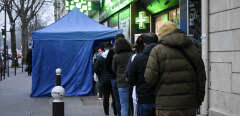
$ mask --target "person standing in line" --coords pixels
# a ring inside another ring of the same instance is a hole
[[[150,53],[152,48],[156,46],[158,40],[156,34],[152,33],[145,33],[140,36],[141,42],[144,46],[144,48],[142,52],[136,55],[135,59],[131,63],[127,72],[129,83],[132,85],[136,85],[136,90],[137,94],[138,102],[137,116],[155,116],[155,97],[153,88],[147,84],[145,80],[144,75],[145,70],[148,59],[148,57]]]
[[[107,54],[106,65],[107,67],[110,72],[114,75],[112,79],[111,80],[112,91],[112,95],[113,101],[114,103],[111,104],[115,106],[111,106],[116,108],[116,114],[119,116],[121,116],[121,109],[119,97],[118,88],[117,89],[116,74],[113,72],[112,67],[112,62],[114,54],[114,51],[112,47],[109,51],[108,56]]]
[[[27,66],[28,64],[27,68],[28,76],[31,76],[32,74],[32,49],[28,49],[27,56],[27,60],[26,58],[27,62]]]
[[[125,72],[128,61],[132,54],[131,51],[130,43],[124,38],[119,38],[118,40],[117,38],[114,46],[115,54],[113,58],[112,67],[113,72],[116,74],[117,84],[120,99],[121,109],[121,116],[128,116],[129,114],[129,94],[130,96],[129,88],[130,86],[125,78],[124,73]]]
[[[206,74],[205,71],[204,64],[199,53],[197,49],[192,42],[186,35],[182,30],[176,28],[176,25],[171,22],[167,22],[160,27],[158,34],[159,41],[158,39],[159,44],[153,48],[150,54],[144,76],[147,83],[154,88],[156,97],[155,101],[156,107],[156,116],[196,116],[196,109],[200,106],[203,101],[205,93]]]
[[[2,80],[3,70],[4,70],[4,66],[2,58],[2,54],[0,52],[0,74],[1,72],[0,76],[2,77],[0,77]]]
[[[96,75],[97,76],[94,76],[98,78],[94,80],[97,80],[96,84],[96,88],[98,99],[101,100],[102,98],[102,92],[103,94],[102,89],[102,78],[100,78],[100,77],[102,70],[96,67],[97,60],[101,57],[101,54],[103,53],[103,49],[102,45],[103,47],[102,43],[98,49],[97,48],[96,54],[95,52],[93,59],[94,57],[93,71]]]
[[[134,47],[134,53],[130,58],[128,62],[127,67],[125,73],[125,77],[128,79],[126,80],[130,80],[128,78],[128,72],[129,68],[136,56],[136,55],[141,53],[144,47],[144,46],[142,42],[142,38],[143,37],[139,36],[136,41],[136,45]],[[130,96],[131,98],[129,99],[132,99],[132,103],[133,109],[132,114],[133,116],[137,116],[137,105],[138,107],[137,102],[138,100],[137,99],[136,86],[134,85],[131,86],[132,90],[132,94]]]
[[[113,74],[112,70],[108,70],[110,69],[107,62],[107,57],[112,46],[113,45],[108,42],[106,43],[104,43],[104,51],[101,55],[101,56],[97,58],[96,64],[96,68],[97,70],[101,70],[101,71],[99,75],[101,79],[102,77],[102,81],[103,97],[103,104],[104,112],[106,116],[109,116],[109,98],[111,93],[112,95],[112,92],[111,79],[115,77],[114,72]],[[114,115],[116,116],[117,114],[115,104],[114,105],[115,101],[113,97],[112,107],[114,112]]]

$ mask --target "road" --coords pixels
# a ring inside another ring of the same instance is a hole
[[[29,75],[28,77],[26,72],[21,72],[21,68],[17,70],[17,76],[14,76],[14,70],[10,68],[10,77],[9,77],[5,80],[0,81],[0,116],[52,116],[52,98],[50,97],[31,98],[30,96],[31,90],[31,78]],[[64,98],[65,106],[65,116],[104,116],[102,104],[102,101],[100,101],[95,97],[97,96],[86,96],[84,97],[66,97]],[[113,115],[112,111],[111,111],[110,115]]]

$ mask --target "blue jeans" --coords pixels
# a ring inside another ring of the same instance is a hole
[[[111,80],[112,87],[112,91],[114,100],[115,104],[114,102],[116,109],[116,111],[119,116],[121,116],[121,107],[120,103],[118,90],[117,85],[117,84],[116,80],[112,79],[114,80]]]
[[[137,112],[137,116],[155,116],[155,104],[138,104],[137,109],[138,107]]]
[[[129,110],[129,88],[118,88],[120,100],[121,108],[121,116],[128,116]]]

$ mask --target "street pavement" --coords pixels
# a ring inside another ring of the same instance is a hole
[[[30,97],[31,89],[31,81],[32,81],[30,76],[29,75],[28,77],[26,72],[22,72],[22,68],[18,68],[20,69],[17,69],[17,76],[14,76],[14,69],[10,69],[10,77],[7,77],[7,79],[0,81],[0,116],[52,116],[52,98],[50,97],[40,97],[34,98]],[[103,108],[102,105],[102,101],[98,100],[96,96],[85,96],[83,97],[66,97],[64,98],[65,108],[65,116],[104,116]],[[112,110],[110,110],[110,115],[113,115]]]

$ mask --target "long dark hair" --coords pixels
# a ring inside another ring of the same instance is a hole
[[[117,34],[115,38],[115,40],[122,38],[124,38],[126,37],[122,34]]]
[[[143,38],[141,34],[137,39],[136,42],[135,46],[135,50],[137,53],[141,53],[142,52],[144,48],[144,44],[142,40]]]
[[[116,40],[114,48],[116,53],[125,52],[131,52],[131,48],[130,44],[127,40],[123,38],[120,38]]]

